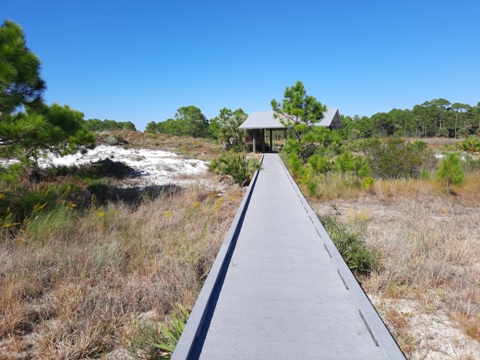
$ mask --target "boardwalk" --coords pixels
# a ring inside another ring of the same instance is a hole
[[[278,155],[265,155],[263,168],[259,175],[240,229],[235,249],[229,261],[223,283],[219,287],[188,357],[192,359],[352,359],[374,359],[404,358],[400,351],[393,351],[394,356],[388,356],[382,346],[377,346],[359,311],[358,304],[340,276],[338,270],[288,175]]]

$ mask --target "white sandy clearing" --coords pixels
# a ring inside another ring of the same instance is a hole
[[[185,159],[171,152],[164,151],[132,148],[124,148],[120,146],[99,145],[94,149],[89,151],[85,154],[78,153],[61,157],[50,154],[46,157],[39,160],[39,165],[44,168],[52,166],[62,166],[81,165],[107,159],[116,162],[120,162],[134,169],[129,179],[122,181],[125,186],[144,186],[174,184],[182,186],[195,182],[195,177],[206,173],[208,169],[208,164],[204,161],[192,159]]]
[[[455,326],[445,313],[439,309],[432,309],[425,314],[424,304],[414,300],[381,298],[373,294],[369,294],[370,299],[384,319],[385,313],[390,309],[395,309],[398,313],[403,314],[408,323],[409,331],[412,335],[416,344],[416,349],[411,355],[410,360],[435,360],[458,359],[477,359],[480,352],[480,343],[471,339],[459,330]]]

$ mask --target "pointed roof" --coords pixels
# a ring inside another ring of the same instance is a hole
[[[285,127],[280,121],[279,119],[274,117],[274,111],[264,111],[262,112],[255,112],[250,115],[240,126],[241,129],[284,129]],[[344,126],[341,122],[338,108],[330,108],[325,112],[323,114],[324,116],[319,123],[315,124],[317,126],[323,126],[325,127],[340,128]]]

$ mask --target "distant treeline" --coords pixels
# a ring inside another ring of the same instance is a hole
[[[480,133],[480,102],[475,106],[459,103],[450,103],[448,100],[440,98],[427,101],[420,105],[416,105],[410,110],[408,109],[404,110],[394,109],[387,113],[382,112],[374,114],[370,117],[348,116],[342,116],[342,121],[344,125],[343,133],[349,137],[369,138],[375,136],[381,137],[392,136],[421,137],[449,137],[453,138],[464,137]]]
[[[131,121],[123,122],[118,122],[114,120],[110,120],[106,119],[102,121],[102,120],[94,118],[95,119],[91,119],[85,120],[85,128],[90,131],[94,131],[96,132],[100,131],[123,130],[128,130],[137,131],[135,126]]]
[[[147,124],[145,132],[150,133],[158,133],[182,136],[188,136],[215,139],[230,140],[235,139],[236,142],[242,141],[246,133],[238,128],[240,125],[248,116],[242,109],[233,110],[225,108],[220,110],[219,115],[209,120],[205,116],[198,107],[192,105],[179,108],[173,118],[170,118],[164,121],[156,123],[153,121]]]
[[[447,100],[442,98],[427,101],[420,105],[416,105],[411,109],[402,110],[398,109],[393,109],[389,112],[376,113],[370,117],[364,116],[341,116],[344,128],[338,131],[344,138],[362,138],[395,136],[410,137],[442,137],[461,138],[480,133],[480,101],[476,106],[460,103],[451,103]],[[238,137],[232,134],[239,133],[237,128],[248,116],[241,108],[234,111],[225,108],[220,110],[220,114],[209,121],[197,106],[190,105],[178,109],[174,117],[157,123],[153,121],[147,124],[145,132],[209,138],[216,139]],[[233,117],[235,121],[228,120]]]

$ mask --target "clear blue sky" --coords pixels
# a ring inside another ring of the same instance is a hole
[[[341,114],[367,116],[395,108],[406,109],[435,98],[475,105],[480,101],[480,0],[388,0],[284,1],[244,0],[240,1],[218,0],[175,1],[153,0],[0,0],[0,17],[19,23],[26,33],[27,45],[42,60],[42,77],[47,81],[46,102],[66,104],[92,118],[132,121],[141,131],[149,121],[159,122],[174,116],[180,106],[195,105],[209,118],[216,116],[223,107],[234,109],[241,107],[248,113],[270,109],[270,99],[281,100],[285,88],[301,79],[309,93],[329,107],[339,107]]]

